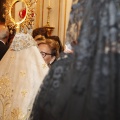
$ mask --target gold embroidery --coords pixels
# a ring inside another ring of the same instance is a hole
[[[24,90],[22,91],[21,92],[22,96],[25,97],[27,93],[27,92],[28,91]]]
[[[26,74],[26,72],[22,71],[20,71],[20,76],[24,77]]]
[[[36,46],[36,42],[35,41],[32,37],[33,36],[28,35],[30,34],[19,33],[17,34],[16,34],[12,43],[10,47],[10,49],[15,50],[13,51],[18,51],[28,48],[32,46]]]
[[[2,76],[0,79],[0,101],[1,109],[0,107],[1,111],[0,116],[0,120],[7,120],[7,117],[6,112],[9,107],[10,107],[11,99],[13,91],[14,90],[10,89],[10,81],[8,77],[6,76]]]
[[[45,63],[43,64],[42,65],[43,68],[47,68],[47,66]]]
[[[13,55],[9,58],[11,59],[14,59],[15,57]]]
[[[18,108],[14,109],[13,109],[11,113],[11,119],[9,120],[27,120],[27,115],[22,114],[22,111]]]
[[[13,109],[12,113],[11,111],[11,116],[13,119],[13,120],[17,119],[15,120],[18,120],[19,116],[19,115],[21,112],[19,108],[15,108],[17,109]]]
[[[13,100],[13,94],[14,90],[12,89],[11,88],[11,81],[7,76],[7,75],[0,77],[0,120],[27,120],[29,112],[27,114],[23,114],[19,107],[15,108],[11,110],[11,106],[12,107],[11,105],[13,104],[12,98]],[[23,91],[22,92],[23,96],[25,96],[27,92],[25,90]]]

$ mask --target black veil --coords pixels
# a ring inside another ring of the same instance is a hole
[[[117,0],[88,0],[86,9],[83,17],[83,21],[80,34],[78,38],[78,44],[74,49],[74,55],[63,54],[60,59],[53,65],[49,73],[46,77],[35,100],[33,109],[31,115],[31,120],[120,120],[120,7]],[[77,2],[80,3],[80,1]]]

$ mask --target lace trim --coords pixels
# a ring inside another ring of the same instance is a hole
[[[20,33],[16,34],[10,47],[10,49],[17,51],[18,51],[28,48],[32,46],[36,46],[37,45],[35,41],[30,34],[29,34]]]

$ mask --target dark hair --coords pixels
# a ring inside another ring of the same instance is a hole
[[[61,42],[59,37],[57,36],[49,36],[48,33],[47,29],[44,27],[39,27],[41,28],[37,28],[33,30],[32,35],[35,40],[42,40],[46,38],[54,40],[58,42],[59,46],[60,46],[59,51],[60,52],[64,51],[64,49]]]
[[[34,29],[32,33],[32,37],[34,38],[38,35],[43,35],[41,36],[47,37],[48,35],[47,36],[47,32],[46,28],[42,27]]]
[[[59,51],[60,52],[64,51],[64,49],[61,42],[59,37],[57,36],[48,36],[47,38],[57,41],[59,45],[60,46]]]

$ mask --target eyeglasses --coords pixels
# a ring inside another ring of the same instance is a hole
[[[42,52],[40,52],[43,58],[47,55],[52,55],[52,54],[41,51]]]

